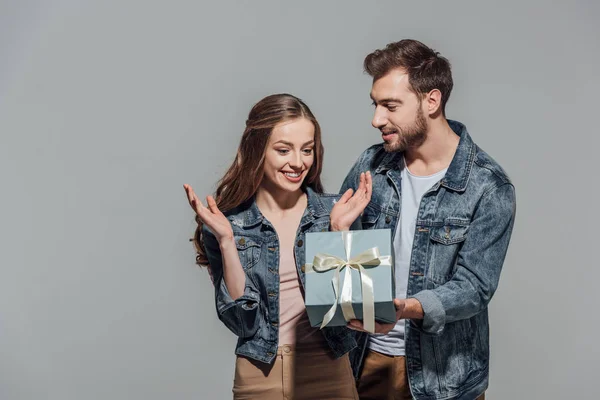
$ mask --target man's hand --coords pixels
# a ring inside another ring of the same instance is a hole
[[[401,319],[423,319],[423,312],[422,307],[419,301],[413,298],[407,299],[394,299],[394,305],[396,309],[396,322]],[[382,324],[375,321],[375,332],[373,333],[387,334],[395,327],[396,323]],[[368,332],[364,330],[363,322],[359,320],[350,320],[347,327],[354,330]]]

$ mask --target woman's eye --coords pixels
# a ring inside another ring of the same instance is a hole
[[[303,151],[305,155],[311,155],[313,151],[312,147],[311,149],[304,149]]]
[[[277,149],[277,151],[279,154],[284,155],[288,153],[290,151],[287,149]]]

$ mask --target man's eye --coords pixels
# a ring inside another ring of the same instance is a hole
[[[387,109],[391,112],[392,112],[396,111],[397,107],[395,106],[388,106]]]

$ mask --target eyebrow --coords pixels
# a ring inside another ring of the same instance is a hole
[[[274,143],[275,144],[283,144],[287,145],[291,147],[294,147],[294,144],[290,142],[283,140],[281,140]],[[310,144],[314,144],[314,140],[310,140],[302,145],[301,147],[303,147]]]
[[[373,101],[373,104],[377,104],[377,103],[381,104],[386,103],[396,103],[403,104],[403,101],[397,98],[386,98],[382,99],[377,102],[373,97],[371,94],[370,97]]]

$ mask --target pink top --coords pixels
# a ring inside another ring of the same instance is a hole
[[[279,292],[280,307],[279,346],[284,345],[294,345],[297,343],[305,343],[319,341],[322,335],[318,332],[318,328],[311,327],[306,313],[304,299],[293,252],[293,248],[286,248],[282,246],[280,256],[279,270],[280,278],[280,294]]]

